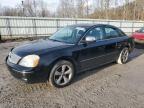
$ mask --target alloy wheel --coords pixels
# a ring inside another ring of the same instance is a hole
[[[57,85],[61,85],[61,86],[66,84],[69,83],[72,77],[73,71],[72,73],[72,68],[68,65],[63,65],[61,66],[60,66],[55,70],[54,75],[54,80]]]
[[[124,49],[122,53],[121,58],[123,62],[123,63],[127,62],[129,54],[129,53],[128,49]]]

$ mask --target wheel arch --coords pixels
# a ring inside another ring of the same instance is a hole
[[[125,42],[120,48],[120,52],[123,48],[127,47],[129,51],[130,54],[132,52],[134,48],[132,47],[131,43],[127,42],[129,43]]]
[[[50,71],[51,71],[54,65],[59,61],[64,60],[68,61],[72,63],[74,67],[74,71],[76,74],[77,68],[77,64],[76,59],[75,61],[72,57],[68,56],[63,56],[61,57],[60,57],[54,60],[49,67],[50,69]],[[48,78],[49,78],[50,72],[48,74]]]

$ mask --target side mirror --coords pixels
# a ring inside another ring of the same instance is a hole
[[[96,41],[96,37],[90,36],[86,36],[85,41],[85,42],[89,43],[94,42]]]

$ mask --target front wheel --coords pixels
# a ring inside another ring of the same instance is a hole
[[[60,88],[61,87],[63,87],[69,85],[72,80],[74,76],[74,68],[72,63],[68,61],[64,60],[60,60],[62,61],[57,62],[53,67],[50,74],[49,81],[49,82],[52,86]]]
[[[125,48],[123,48],[120,54],[118,60],[117,58],[117,63],[120,64],[124,64],[128,61],[129,55],[129,50],[126,46]]]

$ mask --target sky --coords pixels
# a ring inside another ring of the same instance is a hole
[[[18,4],[22,4],[21,3],[22,0],[0,0],[0,5],[3,6],[14,7]],[[52,11],[55,11],[59,3],[59,0],[42,0],[47,3],[48,9]],[[124,0],[118,0],[118,5],[120,5],[124,4]],[[95,0],[89,0],[89,3],[91,3]],[[134,0],[129,0],[132,1]],[[23,0],[23,1],[24,1],[25,0]]]
[[[21,3],[22,0],[0,0],[0,5],[3,6],[14,7],[18,4],[22,4]],[[48,7],[48,9],[52,10],[55,9],[57,8],[55,7],[57,7],[59,2],[58,1],[60,0],[42,0],[47,3]],[[25,0],[23,0],[23,1],[24,1]]]

